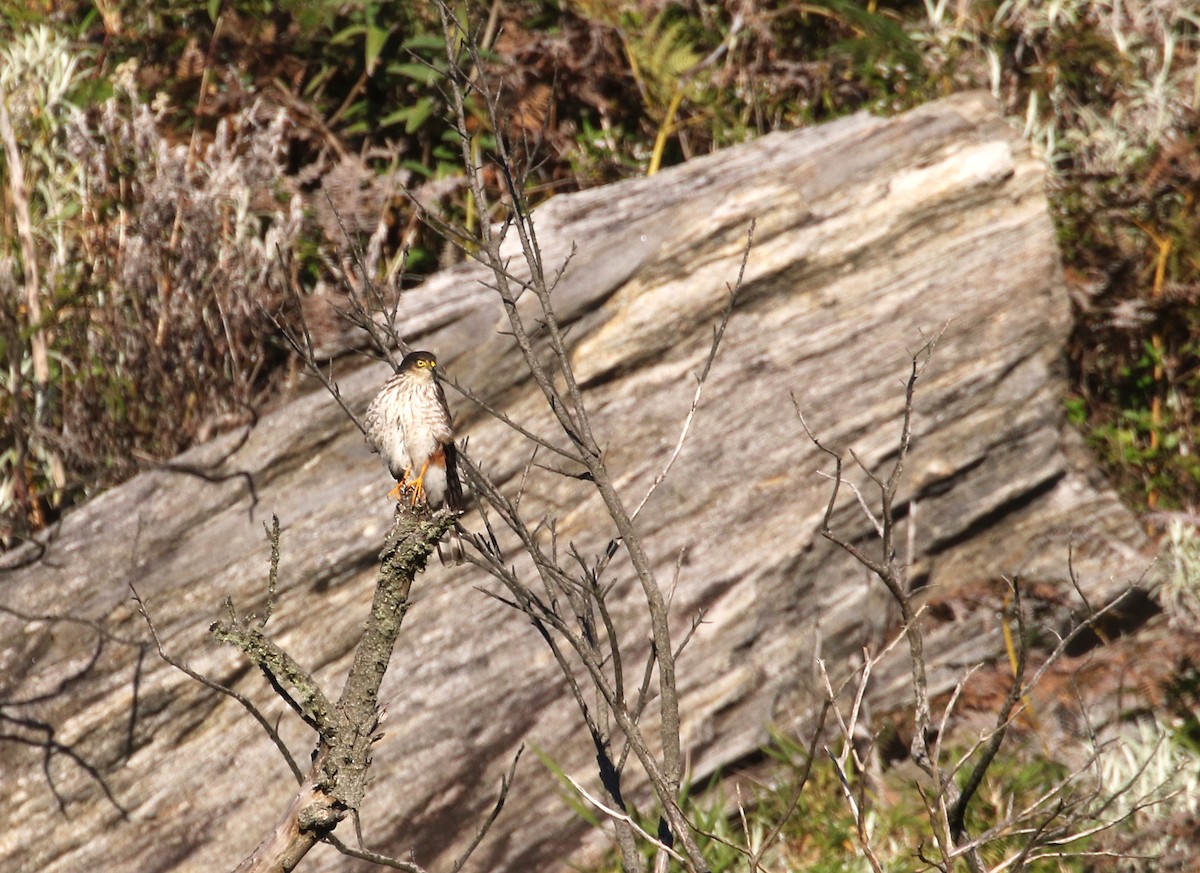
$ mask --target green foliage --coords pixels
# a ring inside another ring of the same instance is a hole
[[[773,129],[806,126],[865,108],[891,113],[915,105],[934,93],[934,79],[922,61],[922,46],[911,36],[901,16],[892,10],[867,8],[851,0],[826,0],[798,5],[794,14],[777,14],[755,7],[739,13],[719,7],[704,7],[694,12],[674,4],[658,7],[652,17],[638,4],[619,5],[603,0],[578,0],[569,7],[593,27],[609,29],[619,35],[620,53],[611,59],[634,84],[643,111],[637,119],[609,111],[606,126],[584,118],[571,157],[574,170],[583,178],[606,179],[614,168],[657,169],[660,155],[663,166],[708,150],[736,144]],[[591,134],[599,126],[608,134],[600,138]]]
[[[1200,442],[1200,372],[1192,362],[1182,374],[1177,367],[1179,361],[1200,362],[1200,340],[1178,339],[1169,358],[1160,333],[1155,335],[1159,341],[1143,340],[1138,355],[1114,355],[1110,361],[1101,356],[1097,364],[1105,367],[1108,380],[1090,405],[1078,398],[1072,420],[1083,427],[1101,459],[1133,501],[1168,508],[1179,505],[1182,496],[1193,494],[1200,486],[1200,457],[1195,450]]]
[[[689,20],[664,9],[648,20],[635,10],[622,15],[621,31],[633,75],[638,80],[647,103],[647,109],[655,119],[662,120],[677,92],[689,87],[688,74],[703,60],[704,53],[691,39]]]
[[[903,65],[913,69],[920,69],[922,65],[921,50],[900,19],[876,8],[865,7],[850,0],[817,0],[808,5],[814,10],[824,10],[825,16],[849,29],[851,37],[833,40],[828,49],[832,52],[844,54],[852,60],[859,74],[868,77],[881,65]]]
[[[436,115],[440,117],[444,110],[442,94],[437,89],[439,83],[447,73],[449,64],[441,36],[417,35],[405,40],[402,45],[403,52],[414,60],[390,63],[385,70],[388,74],[411,81],[419,91],[415,99],[385,115],[379,122],[383,128],[401,123],[406,134],[411,135],[422,129]],[[421,172],[437,172],[421,166]],[[438,163],[444,165],[446,155]],[[448,171],[457,170],[456,165]]]
[[[1167,711],[1171,714],[1176,725],[1173,734],[1173,740],[1186,749],[1193,757],[1200,758],[1200,665],[1193,664],[1174,677],[1167,689]],[[1200,578],[1193,580],[1192,607],[1197,612],[1193,618],[1200,617],[1200,609],[1196,609],[1200,604]]]
[[[559,764],[548,754],[537,746],[531,746],[533,753],[559,785],[559,794],[565,804],[580,818],[592,827],[602,827],[602,822],[595,808],[584,799],[576,790]]]
[[[697,836],[714,873],[747,869],[745,854],[732,846],[749,846],[754,852],[762,849],[767,836],[781,820],[784,824],[776,840],[766,848],[762,863],[769,870],[802,870],[812,873],[856,873],[872,869],[860,847],[857,826],[834,767],[824,753],[812,766],[807,782],[797,798],[797,782],[806,765],[806,751],[795,739],[778,733],[763,753],[773,764],[768,781],[730,794],[730,780],[714,776],[703,790],[690,792],[690,813],[697,826]],[[871,846],[889,873],[917,873],[930,867],[920,856],[937,857],[937,843],[931,831],[924,797],[907,766],[885,770],[879,778],[865,778],[853,772],[847,774],[857,801],[863,805],[865,829]],[[1018,810],[1057,795],[1062,784],[1074,784],[1064,766],[1037,755],[1015,753],[997,758],[975,803],[970,808],[966,825],[970,833],[982,834]],[[995,865],[1018,851],[1029,833],[1013,826],[988,841],[981,852],[985,861]],[[1027,869],[1041,873],[1088,870],[1082,857],[1037,860]],[[1065,842],[1061,848],[1068,854],[1086,852],[1094,843],[1086,839]],[[621,860],[614,850],[597,873],[619,873]],[[968,747],[955,745],[945,750],[945,761],[958,760]],[[653,833],[656,816],[641,816],[639,825]],[[1063,795],[1066,807],[1074,804],[1069,791]]]

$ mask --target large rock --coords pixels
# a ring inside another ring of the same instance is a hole
[[[759,222],[744,286],[687,445],[637,522],[662,580],[686,550],[673,603],[677,637],[702,609],[705,621],[680,660],[686,751],[696,779],[740,760],[810,711],[814,648],[842,676],[863,644],[875,646],[895,622],[880,587],[819,535],[831,464],[804,438],[791,397],[823,440],[880,469],[894,457],[910,351],[945,329],[917,393],[915,439],[900,500],[917,581],[943,601],[959,590],[999,592],[1000,577],[1019,573],[1067,596],[1069,542],[1085,592],[1098,602],[1139,571],[1143,542],[1132,517],[1073,468],[1062,448],[1063,347],[1070,319],[1038,162],[983,95],[969,93],[888,120],[858,115],[814,130],[779,133],[641,180],[554,199],[535,213],[548,265],[579,246],[555,295],[610,469],[625,500],[635,506],[672,451],[752,219]],[[5,576],[0,601],[28,617],[0,616],[3,700],[1,869],[46,871],[231,868],[272,826],[295,789],[289,769],[244,709],[163,664],[129,598],[135,583],[170,652],[282,717],[284,737],[303,764],[314,739],[235,652],[215,646],[206,633],[227,594],[245,611],[263,603],[268,553],[261,521],[276,512],[284,525],[279,609],[268,628],[336,694],[370,602],[373,566],[391,515],[385,470],[325,393],[311,393],[266,416],[220,470],[249,472],[258,503],[240,476],[217,483],[170,471],[146,472],[69,515],[42,562]],[[361,821],[368,844],[442,870],[474,832],[518,743],[532,745],[589,785],[596,785],[589,742],[548,651],[528,622],[480,591],[496,584],[469,566],[431,569],[419,583],[385,690],[389,711]],[[404,296],[399,325],[411,343],[437,351],[444,368],[517,419],[551,429],[477,266],[461,265]],[[550,772],[527,754],[499,823],[468,868],[483,871],[558,869],[563,858],[604,841],[570,813]],[[609,540],[611,527],[588,484],[533,468],[524,505],[531,518],[553,514],[560,538],[591,554]],[[946,688],[962,666],[1001,649],[993,610],[935,610],[927,646],[937,688]],[[530,445],[461,398],[451,397],[473,454],[513,490],[529,458]],[[644,652],[648,633],[628,566],[617,561],[618,613],[630,652]],[[906,704],[907,659],[898,653],[876,670],[875,704]],[[387,373],[379,364],[343,376],[342,391],[361,409]],[[870,527],[847,492],[834,520],[845,536],[869,542]],[[358,870],[366,867],[320,845],[304,862],[307,870]],[[179,459],[190,465],[210,464],[236,443],[232,434]]]

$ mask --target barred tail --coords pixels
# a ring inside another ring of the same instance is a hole
[[[457,462],[457,450],[454,442],[450,441],[443,446],[444,452],[446,472],[446,493],[445,500],[446,504],[451,510],[462,513],[466,509]]]
[[[442,565],[462,565],[465,560],[465,555],[463,543],[457,528],[452,528],[436,546],[438,556]]]
[[[451,510],[460,514],[466,509],[457,462],[457,448],[452,440],[443,446],[444,451],[446,474],[446,485],[445,504]],[[451,564],[457,565],[464,563],[464,549],[461,537],[457,528],[451,529],[437,546],[438,555],[442,565]]]

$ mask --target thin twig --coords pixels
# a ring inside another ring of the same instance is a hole
[[[515,777],[515,773],[524,747],[523,742],[519,747],[507,772],[502,778],[499,792],[488,817],[481,825],[472,841],[456,861],[452,868],[451,873],[459,873],[488,832],[502,810]]]
[[[713,364],[715,360],[742,286],[747,262],[753,245],[753,238],[757,219],[752,219],[747,234],[746,243],[735,284],[729,289],[726,304],[716,327],[714,327],[712,343],[699,377],[690,407],[673,450],[664,467],[656,476],[644,497],[630,515],[631,519],[636,519],[653,494],[666,478],[683,449],[701,401],[703,391]]]
[[[1023,695],[1023,683],[1027,652],[1027,645],[1019,582],[1014,578],[1011,588],[1013,595],[1011,615],[1018,627],[1017,662],[1009,692],[996,717],[996,728],[982,755],[969,775],[951,809],[949,825],[952,839],[956,844],[964,831],[966,810],[999,750],[1004,738],[1011,713]],[[1008,621],[1011,616],[1005,616],[1003,620]]]
[[[564,774],[565,778],[578,793],[601,812],[614,820],[623,822],[636,830],[643,839],[682,863],[686,863],[684,857],[649,833],[644,829],[626,813],[612,809],[588,793],[578,782],[569,775]]]
[[[264,523],[271,549],[266,603],[264,607],[264,613],[257,623],[260,630],[265,627],[273,613],[275,606],[277,594],[278,573],[280,558],[280,523],[277,515],[272,513],[272,526],[268,529]]]
[[[792,788],[792,793],[781,814],[769,830],[757,852],[751,857],[751,867],[756,871],[762,858],[771,845],[779,838],[785,825],[791,818],[797,808],[810,775],[816,756],[817,747],[832,704],[827,699],[822,702],[822,707],[816,721],[806,755],[804,765]]]
[[[315,348],[307,322],[303,315],[302,304],[299,291],[289,280],[286,284],[298,313],[298,318],[301,328],[301,338],[297,338],[282,322],[276,314],[260,305],[260,310],[299,357],[310,373],[318,379],[346,415],[362,433],[366,433],[365,427],[359,417],[348,405],[342,397],[339,386],[330,374],[326,374],[316,359]],[[281,251],[278,255],[281,263],[285,263]],[[330,367],[332,371],[332,361]]]
[[[364,848],[351,847],[341,840],[333,833],[329,833],[322,838],[331,845],[339,852],[347,856],[363,860],[378,865],[400,870],[406,873],[427,873],[426,869],[417,864],[378,853]]]
[[[303,783],[304,776],[279,734],[258,708],[248,699],[238,692],[223,685],[192,669],[188,665],[172,656],[165,650],[158,632],[145,604],[133,584],[129,582],[129,587],[138,610],[147,624],[159,654],[163,661],[202,685],[227,696],[238,702],[259,724],[281,754],[298,783]]]

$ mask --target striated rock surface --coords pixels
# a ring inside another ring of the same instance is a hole
[[[945,328],[917,394],[914,443],[900,500],[915,578],[945,607],[929,613],[932,681],[944,690],[967,665],[1003,650],[995,613],[1002,577],[1020,574],[1069,602],[1068,544],[1086,595],[1097,603],[1144,570],[1146,545],[1131,515],[1068,460],[1061,411],[1069,312],[1038,162],[982,95],[968,93],[886,120],[859,115],[816,129],[776,135],[647,178],[552,200],[535,213],[547,265],[577,249],[554,295],[612,472],[626,501],[636,506],[673,449],[752,219],[759,221],[745,282],[688,443],[637,521],[663,580],[684,554],[672,605],[680,634],[702,609],[705,620],[680,661],[687,754],[696,780],[754,754],[773,728],[793,729],[812,708],[814,651],[843,676],[864,644],[876,647],[896,622],[882,589],[819,535],[831,464],[803,436],[792,397],[821,438],[880,469],[895,455],[909,353]],[[262,606],[269,555],[261,524],[275,512],[283,523],[279,608],[270,625],[275,638],[337,693],[366,613],[375,558],[391,519],[386,472],[332,400],[316,392],[267,415],[218,470],[252,476],[257,504],[239,475],[220,483],[164,470],[145,473],[69,515],[41,562],[0,577],[0,768],[4,773],[0,869],[34,871],[231,869],[272,826],[295,788],[287,767],[244,709],[162,663],[129,597],[136,584],[170,652],[278,715],[295,758],[306,763],[313,738],[236,653],[213,645],[206,631],[230,595],[242,611]],[[590,744],[548,651],[527,622],[478,590],[495,585],[472,567],[431,568],[419,582],[385,689],[389,712],[361,822],[368,845],[443,871],[474,833],[518,744],[532,745],[590,786],[595,784]],[[412,344],[437,351],[442,367],[518,420],[550,430],[480,269],[465,265],[438,275],[403,298],[399,326]],[[476,871],[553,870],[604,842],[569,811],[551,774],[527,754],[498,825],[467,867]],[[559,539],[594,553],[612,533],[589,484],[534,469],[527,484],[527,513],[557,517]],[[527,443],[454,394],[450,397],[473,456],[514,491],[531,454]],[[876,671],[871,703],[894,708],[908,702],[907,657],[898,652]],[[632,575],[618,558],[613,571],[630,650],[646,647]],[[342,391],[361,410],[387,373],[380,364],[343,376]],[[321,845],[303,863],[311,872],[369,869]],[[845,536],[867,538],[871,528],[847,492],[835,519]],[[238,442],[231,434],[178,460],[210,465]]]

